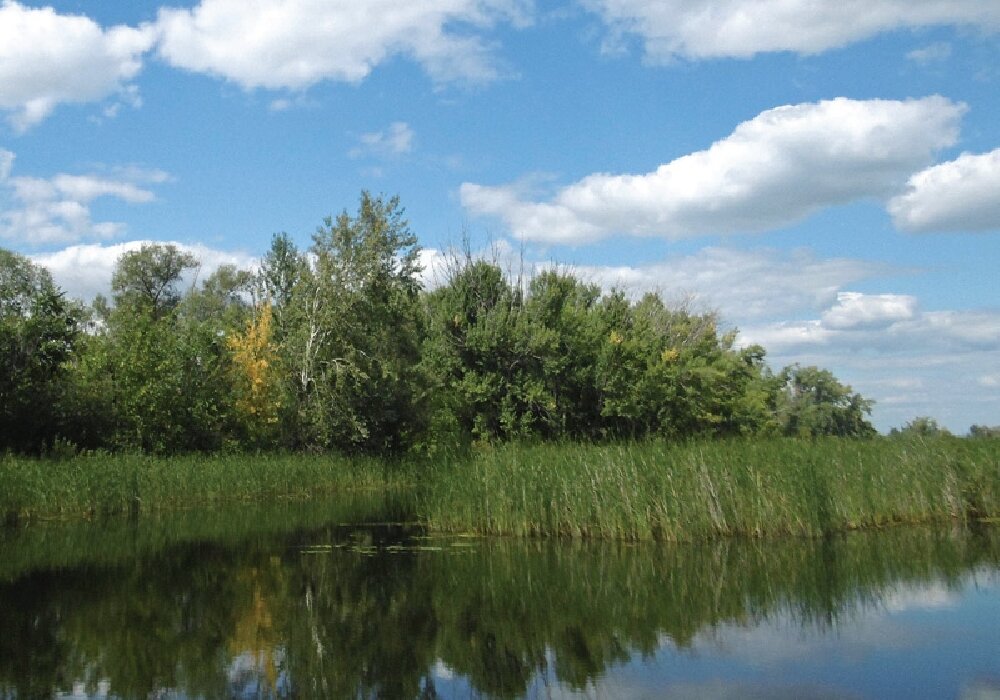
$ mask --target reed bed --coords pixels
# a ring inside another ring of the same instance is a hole
[[[0,513],[8,522],[36,518],[45,519],[172,509],[227,502],[297,499],[349,490],[378,489],[406,484],[405,473],[375,459],[343,457],[332,455],[274,454],[250,455],[190,455],[170,457],[94,454],[59,460],[25,458],[10,456],[0,458]]]
[[[495,535],[686,541],[732,536],[814,535],[906,523],[996,520],[1000,514],[1000,440],[949,439],[830,440],[721,440],[674,444],[654,441],[600,445],[569,443],[532,445],[510,444],[439,456],[432,460],[392,464],[369,458],[298,454],[151,456],[97,454],[58,460],[39,460],[9,456],[0,458],[0,516],[8,522],[168,510],[208,504],[301,499],[347,491],[398,489],[411,494],[417,516],[430,530]]]
[[[569,444],[528,446],[509,445],[486,449],[467,460],[452,459],[436,466],[420,497],[420,509],[430,529],[495,535],[540,536],[688,541],[728,536],[818,535],[846,530],[935,521],[976,521],[1000,516],[1000,441],[947,439],[805,440],[701,441],[682,445],[653,442],[592,446]]]

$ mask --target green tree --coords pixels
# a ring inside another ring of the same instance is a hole
[[[906,423],[900,428],[893,428],[889,431],[891,436],[911,436],[928,437],[949,436],[952,434],[946,429],[939,425],[936,419],[926,416],[919,416]]]
[[[533,434],[538,415],[544,410],[545,392],[531,347],[529,321],[519,286],[511,284],[498,265],[466,256],[451,261],[447,282],[426,297],[428,332],[424,350],[424,362],[432,382],[433,424],[435,432],[456,429],[460,435],[477,440],[505,439]]]
[[[783,386],[777,398],[777,414],[784,434],[792,436],[816,436],[827,435],[857,437],[870,437],[877,433],[865,416],[870,415],[873,403],[839,382],[831,372],[811,366],[803,367],[792,365],[784,369],[780,375]]]
[[[290,295],[290,308],[284,311],[286,365],[293,370],[297,388],[298,421],[302,431],[300,439],[304,444],[368,452],[396,452],[409,445],[420,428],[422,413],[415,405],[420,394],[418,369],[422,328],[419,298],[419,250],[396,196],[387,200],[363,192],[355,216],[345,211],[335,218],[328,217],[313,236],[312,263],[302,269]]]
[[[116,306],[151,316],[155,321],[163,317],[178,304],[182,296],[179,286],[183,273],[198,266],[197,260],[190,254],[181,252],[175,245],[145,244],[137,251],[125,252],[118,261],[112,277],[112,289]]]
[[[231,268],[223,268],[185,296],[179,290],[183,272],[198,267],[198,260],[170,245],[146,245],[140,250],[124,254],[117,264],[112,283],[115,306],[109,311],[102,346],[94,349],[99,355],[92,363],[92,381],[109,383],[115,428],[111,441],[114,446],[157,452],[218,448],[222,443],[231,412],[232,394],[228,385],[226,334],[244,321],[247,306],[241,295],[249,276]]]
[[[270,303],[273,312],[277,314],[291,302],[292,295],[301,275],[305,260],[287,233],[273,234],[271,245],[261,262],[259,274],[263,291]]]
[[[80,310],[67,300],[53,282],[49,273],[18,254],[0,248],[0,449],[37,451],[52,441],[57,431],[58,404],[65,393],[66,365],[79,339]]]
[[[543,437],[593,438],[600,416],[597,376],[597,359],[604,336],[604,330],[594,310],[600,298],[600,287],[585,284],[570,273],[559,271],[545,271],[531,279],[525,311],[530,328],[529,345],[531,357],[536,358],[542,392],[540,397],[539,428]]]

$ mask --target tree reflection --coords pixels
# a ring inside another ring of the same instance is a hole
[[[582,690],[613,666],[656,651],[665,643],[686,648],[698,634],[720,625],[749,625],[780,613],[816,629],[833,629],[841,619],[872,606],[901,585],[940,584],[957,587],[972,568],[1000,563],[1000,534],[908,529],[814,540],[771,542],[722,541],[698,546],[624,545],[550,541],[427,541],[413,528],[325,526],[302,531],[176,542],[119,561],[63,566],[47,542],[53,565],[40,561],[0,587],[0,697],[44,697],[80,684],[94,691],[100,682],[116,697],[149,697],[168,689],[200,697],[436,697],[442,667],[463,678],[476,691],[490,697],[520,697],[540,679]]]

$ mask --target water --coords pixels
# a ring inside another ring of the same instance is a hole
[[[1000,698],[1000,530],[901,529],[814,541],[722,542],[692,546],[428,537],[408,521],[406,507],[383,501],[340,501],[226,509],[74,525],[45,524],[0,532],[0,697],[123,697],[127,698],[314,697],[462,698],[466,697],[711,698]]]

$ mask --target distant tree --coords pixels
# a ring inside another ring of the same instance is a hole
[[[973,438],[1000,438],[1000,426],[974,425],[969,428],[969,436]]]
[[[935,418],[924,416],[919,416],[906,423],[900,428],[894,428],[890,430],[890,436],[914,436],[927,437],[948,436],[952,434],[946,429],[940,426]]]
[[[47,271],[33,264],[25,257],[0,248],[0,449],[33,451],[41,449],[54,438],[57,430],[57,406],[65,391],[66,365],[79,339],[80,309],[65,299],[63,292],[56,287]]]
[[[456,421],[450,425],[476,440],[523,438],[560,439],[601,439],[621,437],[752,434],[775,431],[773,412],[774,380],[767,370],[762,347],[734,350],[735,333],[719,334],[714,314],[691,314],[685,307],[671,308],[655,293],[633,303],[620,291],[605,295],[566,271],[548,270],[535,275],[526,287],[508,278],[497,264],[467,256],[453,261],[446,283],[426,296],[429,324],[423,359],[435,387],[433,425],[448,425],[449,410]]]
[[[870,415],[873,402],[854,392],[851,387],[840,383],[830,371],[811,366],[803,367],[793,365],[785,368],[779,376],[782,386],[776,401],[777,416],[784,434],[792,436],[818,436],[825,435],[859,437],[873,437],[877,432],[865,416]]]

